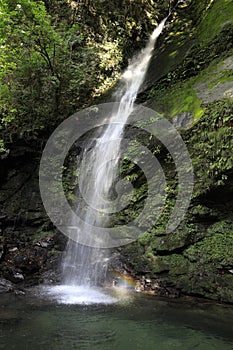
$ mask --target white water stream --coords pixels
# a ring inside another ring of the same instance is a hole
[[[109,216],[114,210],[117,199],[111,198],[111,194],[115,184],[117,177],[120,155],[121,139],[123,135],[124,127],[130,114],[132,113],[136,97],[145,77],[156,41],[164,28],[167,18],[165,18],[152,33],[146,46],[132,61],[122,76],[122,87],[118,95],[120,99],[118,110],[114,112],[114,120],[118,120],[119,124],[111,123],[111,118],[108,125],[101,136],[97,138],[95,144],[84,151],[82,165],[81,175],[79,179],[79,186],[83,197],[88,205],[85,209],[84,222],[92,226],[107,227],[109,222]],[[88,246],[81,245],[69,239],[63,260],[63,286],[57,286],[52,288],[50,293],[56,295],[61,295],[58,299],[62,302],[80,303],[115,302],[116,298],[108,297],[95,288],[103,284],[108,266],[108,249],[102,249],[92,248],[92,238],[89,239]],[[85,234],[86,225],[78,228],[82,234]],[[84,210],[79,206],[77,210]]]

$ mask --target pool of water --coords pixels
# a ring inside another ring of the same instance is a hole
[[[90,303],[90,293],[82,304],[79,299],[75,302],[63,303],[64,290],[51,290],[49,294],[45,287],[41,293],[30,293],[25,297],[10,295],[0,295],[0,349],[35,350],[47,349],[51,350],[56,349],[68,350],[72,349],[105,350],[129,350],[133,349],[152,350],[215,350],[233,350],[233,308],[226,306],[209,303],[201,303],[191,299],[169,301],[150,296],[138,294],[116,295],[114,296],[99,290],[96,296],[101,298]],[[72,298],[77,291],[69,292]]]

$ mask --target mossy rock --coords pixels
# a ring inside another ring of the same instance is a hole
[[[175,230],[171,233],[164,236],[165,237],[151,239],[151,248],[159,254],[174,252],[178,251],[182,252],[185,247],[189,246],[194,243],[201,239],[207,235],[206,231],[203,229],[201,230],[197,225],[184,223],[179,226],[179,228]]]
[[[181,275],[174,278],[171,277],[171,281],[184,293],[194,295],[203,296],[211,299],[233,303],[233,275],[229,273],[223,273],[214,267],[210,268],[209,264],[203,265],[197,264],[193,263],[195,264],[190,264],[190,270],[188,274]]]
[[[189,211],[190,214],[197,218],[198,218],[199,222],[200,220],[207,221],[212,220],[212,221],[217,219],[218,218],[220,214],[219,213],[216,209],[210,208],[204,205],[199,204],[197,205],[192,207]]]
[[[233,233],[233,221],[229,220],[221,220],[223,221],[219,221],[208,227],[207,232],[211,235],[215,235],[213,234],[217,233],[223,234],[230,235]]]
[[[179,254],[172,254],[170,255],[164,256],[160,257],[160,258],[163,263],[167,268],[168,271],[169,269],[169,275],[171,276],[175,276],[179,275],[188,274],[189,270],[189,262],[186,258]]]
[[[196,243],[192,246],[185,250],[184,255],[186,257],[191,261],[197,262],[201,264],[210,264],[215,266],[219,268],[223,268],[224,267],[229,268],[233,266],[233,248],[232,244],[233,240],[233,230],[229,233],[215,234],[214,236],[210,236],[205,238],[201,241]]]

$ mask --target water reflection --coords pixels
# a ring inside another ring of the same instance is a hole
[[[10,295],[1,296],[0,307],[0,349],[34,349],[67,349],[122,350],[126,349],[165,350],[189,350],[193,349],[198,350],[232,350],[233,342],[232,321],[233,311],[231,307],[205,303],[201,304],[191,300],[185,301],[170,301],[158,299],[154,297],[147,297],[136,294],[132,302],[123,304],[63,305],[42,298],[30,297],[20,299]]]

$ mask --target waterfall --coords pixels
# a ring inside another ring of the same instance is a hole
[[[117,180],[118,167],[121,154],[120,149],[125,124],[134,107],[134,103],[147,71],[156,40],[161,33],[165,25],[167,18],[165,18],[152,33],[146,46],[132,61],[122,76],[122,87],[118,92],[119,106],[117,111],[113,111],[114,115],[114,120],[118,120],[119,124],[111,123],[111,118],[108,122],[108,125],[100,136],[90,145],[85,149],[82,155],[82,162],[79,180],[79,188],[86,205],[84,206],[80,204],[77,209],[83,218],[84,224],[77,229],[84,234],[86,229],[85,222],[92,226],[108,227],[110,215],[114,212],[114,208],[117,200],[113,197],[114,185]],[[92,239],[91,237],[87,246],[82,245],[77,243],[72,240],[68,241],[62,264],[63,272],[63,281],[65,285],[91,286],[95,286],[103,284],[107,270],[109,257],[108,249],[93,248]]]

